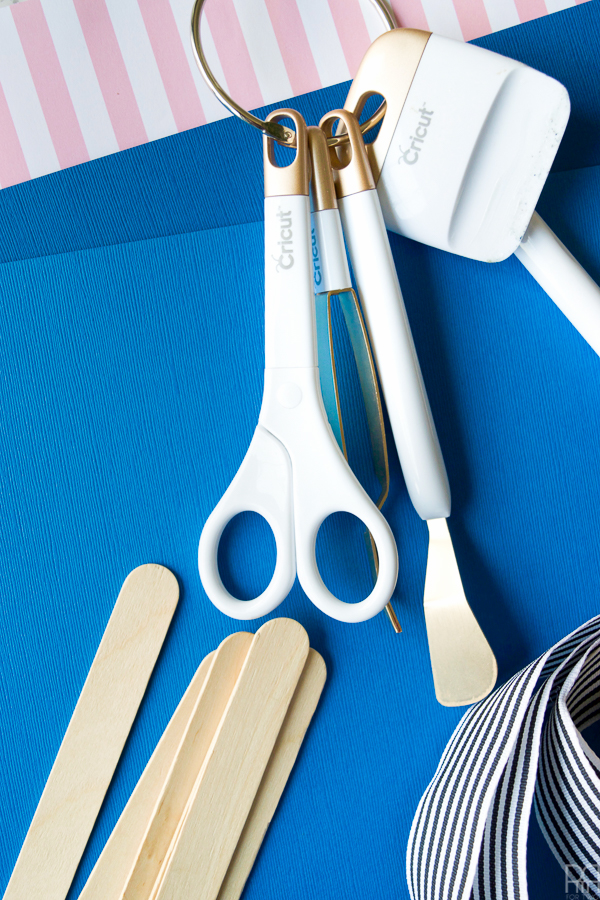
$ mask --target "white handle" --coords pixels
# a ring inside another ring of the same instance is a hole
[[[295,526],[295,548],[298,579],[308,597],[322,612],[340,621],[351,622],[363,621],[379,613],[390,600],[397,580],[398,564],[396,545],[388,523],[359,483],[349,467],[326,420],[320,392],[318,368],[274,369],[265,371],[265,392],[259,422],[288,448],[293,472],[293,502]],[[374,538],[379,560],[379,571],[377,581],[370,595],[359,603],[346,603],[335,597],[326,587],[318,570],[315,553],[317,534],[322,523],[330,514],[347,511],[362,520]]]
[[[598,355],[600,355],[600,288],[535,211],[521,243],[515,252],[518,258]]]
[[[311,367],[317,365],[315,316],[313,297],[313,279],[311,257],[310,212],[308,195],[267,197],[264,202],[265,221],[265,368],[294,366]]]
[[[387,407],[393,433],[408,491],[416,510],[423,519],[448,518],[451,505],[449,484],[405,308],[376,189],[353,194],[339,200],[345,235]]]
[[[292,473],[289,455],[281,443],[259,424],[243,461],[234,479],[206,522],[200,538],[198,559],[201,581],[210,600],[221,612],[233,618],[244,620],[257,618],[268,614],[286,598],[294,583],[296,571],[292,509]],[[223,530],[231,519],[240,513],[251,510],[264,517],[272,529],[276,543],[276,565],[271,582],[262,594],[250,601],[242,601],[232,596],[223,585],[218,568],[218,547]]]

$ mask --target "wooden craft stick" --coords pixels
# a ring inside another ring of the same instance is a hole
[[[4,896],[4,900],[64,900],[67,894],[146,688],[178,601],[179,593],[177,581],[171,572],[160,565],[144,565],[131,572],[123,585],[50,774]]]
[[[178,748],[188,725],[214,656],[214,651],[202,661],[160,740],[92,871],[78,900],[118,900],[134,865],[150,821],[166,781]]]
[[[307,633],[297,622],[287,619],[274,619],[263,625],[254,638],[231,698],[211,745],[196,783],[184,822],[175,845],[167,858],[157,884],[156,900],[215,900],[231,861],[307,659],[309,649]]]
[[[218,895],[218,900],[238,900],[242,892],[292,769],[323,689],[326,678],[326,668],[322,657],[315,651],[311,649],[304,669],[280,731],[271,756],[242,833]]]
[[[147,900],[153,891],[169,849],[176,834],[213,739],[222,719],[253,641],[253,635],[238,631],[223,641],[215,653],[207,676],[173,761],[155,808],[148,824],[132,870],[121,894],[122,900]]]
[[[286,715],[242,833],[217,899],[239,897],[244,886],[287,781],[319,699],[326,679],[326,668],[321,656],[310,648],[307,660]],[[167,856],[167,862],[175,847],[193,801],[192,793]],[[149,900],[156,900],[161,884],[161,875]]]
[[[215,653],[211,653],[203,660],[154,752],[78,900],[118,900],[132,870],[177,753],[195,709]],[[242,833],[218,895],[218,900],[238,900],[242,891],[291,771],[323,688],[326,676],[325,664],[317,652],[310,649],[309,654]]]

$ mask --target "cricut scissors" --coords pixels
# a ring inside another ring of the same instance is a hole
[[[387,605],[395,586],[398,572],[397,548],[388,524],[351,471],[328,424],[320,391],[317,360],[310,224],[308,143],[306,126],[300,114],[292,110],[276,110],[267,121],[289,118],[294,122],[297,138],[295,161],[285,167],[275,164],[272,137],[263,137],[265,188],[265,368],[263,400],[258,423],[250,447],[233,481],[206,522],[199,542],[199,572],[207,595],[216,607],[233,618],[248,619],[263,616],[277,607],[290,592],[296,576],[308,597],[321,611],[341,621],[358,622],[376,615]],[[378,578],[370,595],[359,603],[346,603],[335,597],[325,586],[318,569],[315,549],[319,527],[330,514],[341,511],[353,514],[363,521],[376,543],[379,565]],[[239,601],[225,589],[218,570],[217,551],[224,528],[233,517],[247,510],[263,515],[275,535],[277,557],[273,577],[265,591],[253,600]]]

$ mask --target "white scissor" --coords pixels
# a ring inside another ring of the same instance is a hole
[[[296,154],[293,163],[282,168],[275,163],[272,138],[263,137],[265,188],[265,371],[263,401],[255,434],[238,472],[204,526],[199,545],[199,572],[207,595],[218,609],[236,619],[251,619],[265,615],[277,607],[288,595],[296,576],[308,597],[321,611],[341,621],[358,622],[374,616],[386,606],[394,590],[398,572],[397,548],[389,525],[351,471],[328,424],[320,392],[317,358],[310,226],[308,149],[306,125],[300,114],[292,110],[276,110],[266,120],[292,119],[296,129]],[[341,511],[350,513],[362,520],[375,540],[379,565],[378,577],[370,596],[357,603],[342,602],[327,589],[318,570],[315,549],[319,527],[330,514]],[[263,593],[249,601],[238,600],[227,591],[220,578],[217,559],[218,546],[224,528],[233,517],[247,510],[263,515],[275,535],[277,557],[273,578]]]

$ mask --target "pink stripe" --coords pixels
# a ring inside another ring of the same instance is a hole
[[[358,0],[329,0],[329,4],[342,47],[351,76],[354,77],[365,53],[371,43],[360,5]]]
[[[521,22],[525,22],[533,19],[547,15],[548,11],[544,0],[515,0],[518,15]]]
[[[75,7],[98,80],[120,150],[145,143],[148,139],[120,49],[109,15],[105,0],[74,0]]]
[[[206,118],[204,114],[169,0],[138,0],[143,18],[178,131],[183,131],[206,123]]]
[[[238,103],[247,109],[251,109],[264,105],[264,101],[234,5],[232,0],[219,0],[214,4],[209,3],[205,12],[218,53],[231,96]]]
[[[294,95],[300,94],[319,89],[322,85],[299,11],[295,0],[290,0],[285,4],[278,0],[266,0],[266,4]]]
[[[30,175],[1,83],[0,85],[0,187],[4,188],[30,179]]]
[[[392,6],[399,27],[406,27],[429,31],[429,25],[422,5],[421,0],[393,0]]]
[[[468,41],[491,33],[492,31],[487,12],[484,5],[483,0],[453,0],[454,5],[462,32],[464,40]]]
[[[89,155],[41,4],[39,0],[29,0],[29,2],[11,6],[11,10],[29,68],[61,169],[90,160]]]

